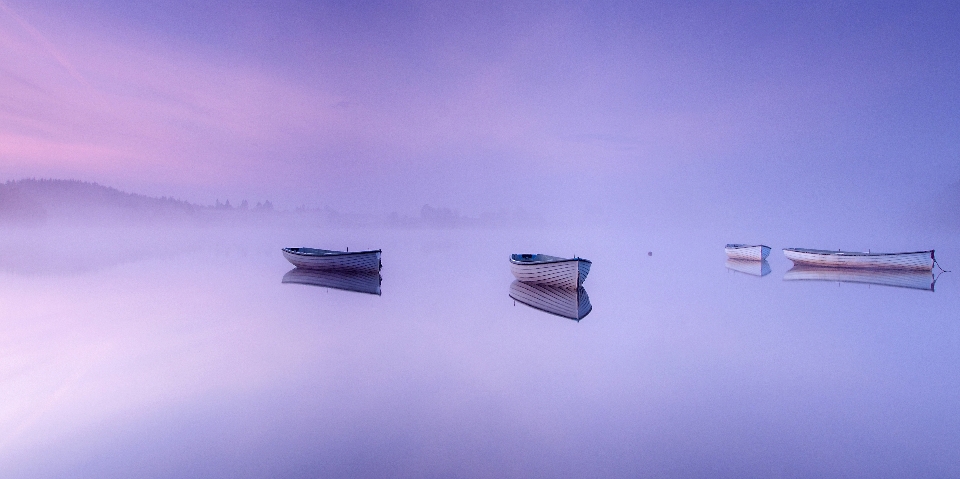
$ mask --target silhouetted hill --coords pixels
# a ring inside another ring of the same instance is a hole
[[[0,184],[0,222],[9,224],[34,225],[41,224],[51,219],[59,219],[73,222],[94,223],[114,221],[136,221],[194,216],[202,207],[188,202],[170,198],[156,198],[125,192],[98,184],[72,180],[26,179]]]
[[[159,198],[127,192],[98,184],[73,180],[39,179],[24,179],[0,184],[0,226],[39,226],[45,224],[84,226],[126,225],[159,222],[184,222],[208,225],[248,224],[264,225],[284,222],[302,224],[320,224],[345,227],[381,226],[407,228],[462,228],[542,225],[545,221],[542,216],[526,212],[521,208],[511,211],[485,212],[476,217],[465,216],[454,209],[424,205],[416,217],[398,214],[341,214],[329,208],[312,208],[300,207],[293,211],[276,209],[269,200],[251,205],[245,200],[234,206],[227,200],[206,206],[166,197]]]

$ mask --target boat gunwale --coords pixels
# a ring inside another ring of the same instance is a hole
[[[330,250],[326,250],[310,248],[319,251],[326,252],[321,254],[296,251],[292,248],[282,248],[282,252],[284,252],[300,256],[320,258],[325,257],[338,256],[353,255],[377,253],[382,253],[382,250],[371,250],[365,251],[349,252]],[[300,247],[295,249],[301,249]]]
[[[555,260],[535,261],[523,261],[515,260],[513,256],[519,256],[523,254],[510,254],[510,263],[518,265],[538,265],[554,263],[571,262],[584,262],[592,264],[592,261],[585,259],[577,257],[573,258],[560,258]],[[535,254],[539,256],[541,254]]]
[[[726,244],[724,249],[741,249],[758,247],[772,249],[772,248],[766,245],[760,244],[755,245],[739,244]]]
[[[825,256],[871,256],[875,257],[880,256],[887,256],[910,255],[925,253],[929,253],[933,260],[935,251],[936,250],[928,250],[909,252],[881,253],[863,252],[834,251],[799,248],[783,248],[784,252],[790,251],[799,253],[814,254]]]

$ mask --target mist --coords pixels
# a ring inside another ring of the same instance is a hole
[[[960,6],[954,3],[816,2],[799,4],[583,2],[240,2],[0,1],[0,477],[638,477],[870,477],[958,477],[958,273],[960,262]],[[780,251],[787,248],[936,254],[937,269],[879,274],[802,270]],[[517,287],[509,258],[516,253],[548,254],[591,267],[570,291]],[[291,246],[376,254],[381,268],[347,278],[298,266],[280,251]],[[766,244],[773,254],[748,268],[726,261],[726,243]]]
[[[847,220],[868,217],[885,221],[960,180],[957,109],[958,58],[957,7],[951,4],[863,6],[825,3],[797,7],[599,4],[591,6],[450,6],[428,2],[371,8],[302,4],[185,7],[161,2],[121,9],[112,3],[6,3],[0,14],[4,33],[0,176],[10,180],[33,177],[85,180],[157,197],[171,196],[205,205],[224,198],[268,198],[283,208],[303,206],[361,214],[415,214],[425,203],[473,215],[520,207],[552,218],[602,216],[612,221],[660,214],[711,217],[731,213],[804,221],[842,210]]]

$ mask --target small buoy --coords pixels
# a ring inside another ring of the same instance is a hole
[[[652,256],[652,252],[648,252],[648,256]]]

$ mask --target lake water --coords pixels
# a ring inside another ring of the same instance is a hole
[[[3,237],[0,264],[0,477],[15,478],[516,477],[959,477],[960,466],[960,273],[943,273],[932,291],[843,282],[783,280],[791,265],[779,250],[783,247],[934,249],[944,267],[960,268],[960,242],[953,235],[919,234],[819,243],[782,234],[757,239],[773,246],[769,273],[761,278],[726,268],[723,244],[755,240],[693,229],[611,228],[521,230],[329,229],[274,226],[154,230],[23,230]],[[541,312],[510,299],[509,253],[578,255],[594,262],[585,286],[594,310],[579,322]],[[382,296],[280,282],[291,267],[279,254],[282,246],[383,248]]]

